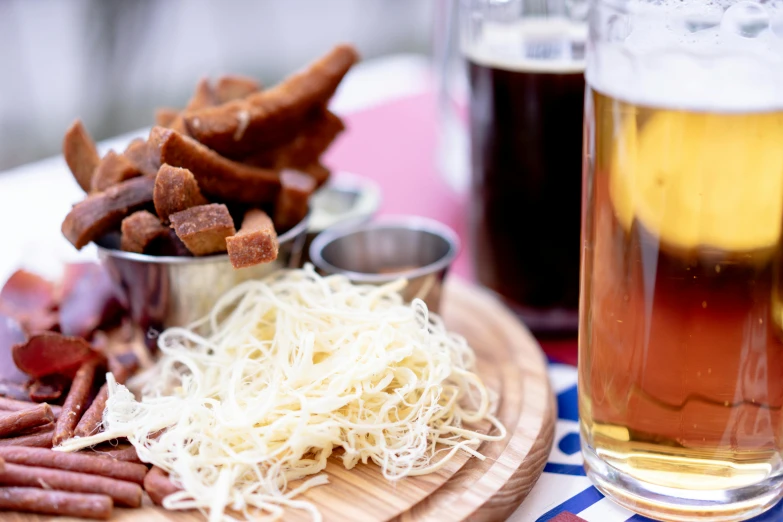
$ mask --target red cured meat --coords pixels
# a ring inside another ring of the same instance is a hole
[[[32,377],[36,378],[56,374],[72,376],[81,365],[95,354],[90,345],[86,340],[80,337],[70,337],[57,333],[49,332],[32,336],[27,342],[14,345],[12,349],[13,360],[18,368]]]
[[[59,313],[60,331],[67,336],[79,336],[89,338],[96,329],[111,324],[117,320],[122,312],[122,308],[115,292],[115,287],[110,277],[100,265],[93,263],[80,263],[66,265],[62,287],[62,300]]]
[[[13,315],[37,312],[41,310],[49,310],[55,306],[55,298],[54,285],[49,281],[33,273],[23,270],[17,270],[8,279],[0,292],[0,305],[4,310]]]

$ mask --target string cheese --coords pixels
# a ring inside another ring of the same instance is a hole
[[[405,305],[399,293],[405,280],[379,287],[354,285],[342,276],[321,277],[309,266],[304,269],[277,272],[264,280],[242,283],[222,297],[208,316],[185,328],[170,328],[158,339],[162,355],[139,399],[109,376],[109,396],[103,420],[104,434],[67,441],[57,449],[70,452],[118,437],[128,437],[143,461],[162,467],[183,490],[164,499],[165,509],[200,509],[211,520],[257,519],[260,510],[273,519],[281,518],[285,507],[307,510],[315,521],[322,518],[312,503],[295,499],[301,492],[329,481],[323,471],[332,452],[348,470],[360,462],[377,464],[387,480],[432,473],[461,451],[483,459],[477,449],[482,441],[503,440],[507,431],[493,415],[495,398],[475,372],[475,354],[463,338],[447,331],[440,317],[430,312],[421,299]],[[482,431],[475,424],[486,420]]]

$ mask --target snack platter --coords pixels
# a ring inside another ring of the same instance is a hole
[[[483,461],[463,456],[451,462],[448,467],[431,475],[407,478],[395,483],[386,482],[375,465],[361,465],[349,471],[333,461],[326,469],[331,483],[307,491],[302,497],[315,503],[326,521],[360,520],[364,521],[399,520],[499,520],[508,516],[529,493],[542,471],[553,440],[555,411],[543,354],[534,338],[507,309],[487,293],[463,282],[452,280],[445,289],[443,312],[448,327],[465,336],[478,354],[480,372],[490,386],[500,392],[499,418],[508,427],[510,434],[506,440],[484,444],[479,450],[488,458]],[[155,506],[146,497],[141,510],[117,509],[112,520],[196,521],[205,519],[199,512],[171,512]],[[46,516],[4,513],[4,520],[26,522],[49,520]],[[308,520],[308,515],[293,511],[286,512],[285,520]]]
[[[40,520],[52,515],[106,520],[251,520],[264,515],[276,520],[497,520],[512,513],[540,477],[554,437],[554,406],[542,352],[526,328],[488,292],[445,276],[459,248],[459,238],[447,226],[413,217],[370,232],[350,220],[336,226],[341,242],[328,242],[329,229],[311,243],[313,266],[302,261],[314,196],[327,192],[330,172],[320,158],[345,126],[326,106],[342,79],[359,57],[352,45],[339,45],[305,68],[268,89],[251,78],[230,75],[200,82],[184,110],[160,109],[148,137],[133,139],[121,153],[111,151],[100,157],[89,133],[77,119],[65,133],[62,153],[74,179],[87,195],[65,214],[60,232],[76,250],[95,242],[101,262],[68,264],[57,282],[20,268],[0,288],[0,514],[4,520]]]

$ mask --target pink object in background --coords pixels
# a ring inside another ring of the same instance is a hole
[[[403,98],[345,116],[347,130],[344,137],[334,144],[325,157],[325,163],[336,170],[351,172],[372,179],[380,185],[383,199],[379,213],[384,215],[412,214],[436,219],[455,229],[462,242],[462,249],[454,264],[453,273],[467,279],[472,279],[472,270],[468,253],[467,228],[467,203],[465,197],[453,191],[438,171],[435,159],[437,147],[437,125],[436,96],[433,91],[422,94]],[[577,341],[571,338],[553,340],[540,340],[544,351],[552,358],[565,363],[577,365]]]
[[[383,195],[379,213],[385,215],[412,214],[436,219],[455,229],[462,242],[462,249],[453,267],[454,273],[466,278],[470,277],[466,232],[466,200],[451,189],[437,170],[434,155],[437,145],[437,128],[436,97],[434,91],[397,100],[345,116],[347,132],[326,154],[324,163],[336,169],[354,173],[371,179],[379,184]]]

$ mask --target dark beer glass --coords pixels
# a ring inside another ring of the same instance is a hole
[[[461,4],[461,48],[468,68],[472,182],[471,191],[471,223],[472,249],[477,280],[504,298],[535,333],[574,333],[578,324],[580,218],[584,82],[584,47],[586,36],[583,3],[504,2],[473,0]]]

